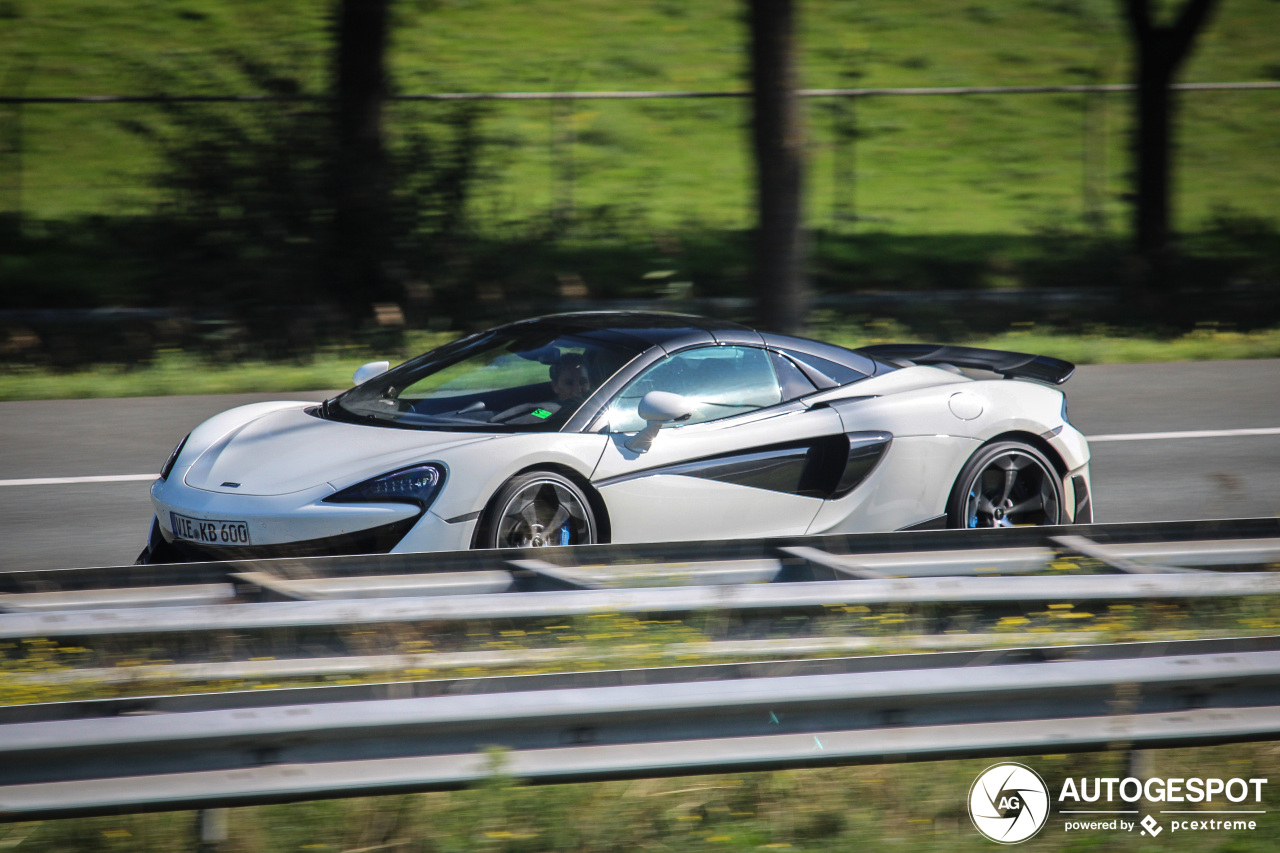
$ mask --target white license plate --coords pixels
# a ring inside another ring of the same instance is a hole
[[[171,526],[175,537],[205,544],[222,545],[251,545],[248,526],[245,521],[199,519],[191,518],[171,512]]]

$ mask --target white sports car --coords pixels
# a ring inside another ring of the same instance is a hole
[[[1065,396],[1054,387],[1070,378],[1073,364],[1044,356],[931,345],[887,345],[851,350],[821,342],[759,332],[732,323],[674,314],[599,311],[531,319],[474,334],[388,369],[385,361],[361,367],[353,388],[323,403],[271,402],[238,407],[202,423],[174,450],[150,491],[156,512],[142,562],[736,538],[930,528],[1052,524],[1092,521],[1087,441],[1067,420]]]

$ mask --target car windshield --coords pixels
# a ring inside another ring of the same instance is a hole
[[[541,329],[516,328],[485,333],[427,353],[342,394],[324,406],[328,415],[423,429],[500,429],[504,431],[538,431],[559,429],[595,390],[638,352],[592,339],[588,336]]]

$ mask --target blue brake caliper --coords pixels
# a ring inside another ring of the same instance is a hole
[[[973,513],[968,520],[968,528],[977,528],[978,524],[977,511],[977,506],[975,502]],[[972,490],[969,496],[971,499],[976,497],[976,495]]]
[[[560,545],[568,545],[571,535],[570,522],[566,521],[560,530]]]

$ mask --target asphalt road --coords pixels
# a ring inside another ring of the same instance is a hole
[[[1280,428],[1280,360],[1081,367],[1067,386],[1072,422],[1088,436],[1114,437],[1092,443],[1096,521],[1120,522],[1280,515],[1280,434],[1154,437],[1150,434]],[[130,564],[141,549],[151,515],[147,481],[95,483],[13,484],[16,480],[155,474],[175,444],[196,424],[218,412],[242,403],[275,399],[319,400],[323,394],[260,394],[0,403],[0,569]],[[1138,440],[1115,440],[1115,436],[1136,436]]]

